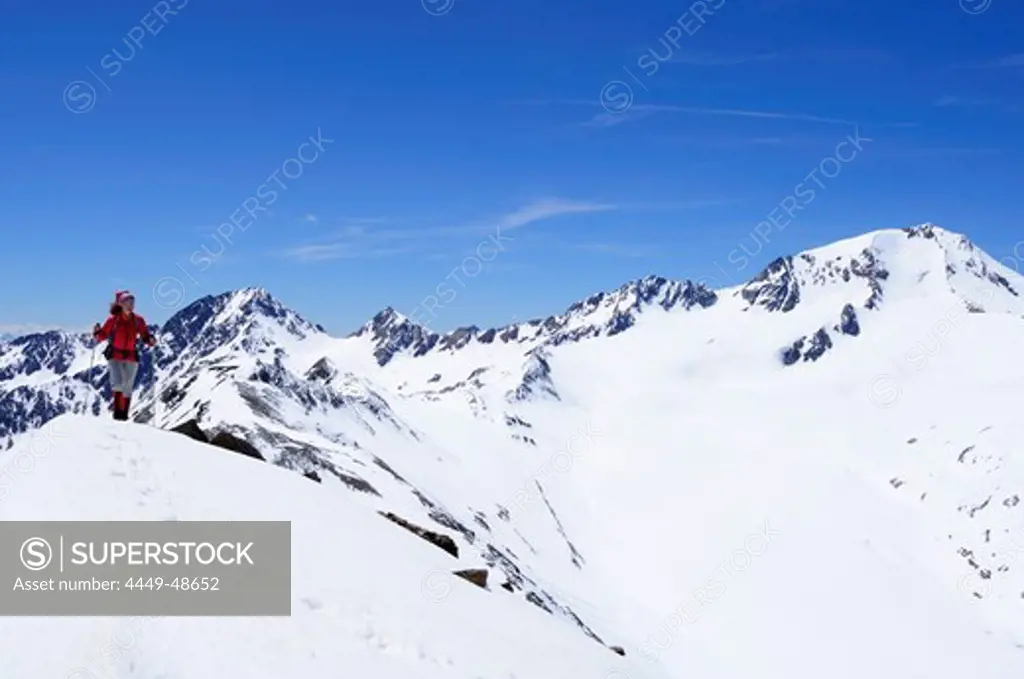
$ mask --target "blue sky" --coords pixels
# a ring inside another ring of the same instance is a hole
[[[443,330],[473,322],[484,327],[556,312],[578,299],[647,274],[727,283],[748,278],[774,257],[862,232],[929,221],[966,233],[995,257],[1008,257],[1022,240],[1024,84],[1024,6],[1010,0],[707,0],[695,3],[654,0],[383,0],[353,3],[177,0],[91,3],[14,0],[0,25],[0,195],[3,241],[0,251],[0,326],[35,324],[80,327],[99,319],[115,288],[136,290],[140,312],[157,322],[198,296],[256,284],[335,333],[349,332],[387,304]]]

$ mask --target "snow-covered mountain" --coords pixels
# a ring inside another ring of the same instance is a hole
[[[647,277],[573,304],[560,314],[506,327],[433,333],[389,307],[348,337],[334,338],[257,287],[200,299],[158,328],[161,342],[142,368],[137,421],[190,434],[300,473],[367,509],[390,514],[451,538],[465,567],[487,566],[506,592],[527,608],[539,608],[600,650],[616,645],[645,662],[630,678],[664,670],[675,676],[817,676],[823,666],[838,677],[1017,676],[1024,667],[1024,570],[1014,564],[1024,545],[1024,469],[1017,453],[1024,336],[1024,280],[960,235],[927,225],[867,234],[774,261],[744,285],[714,291],[694,282]],[[104,370],[86,338],[59,332],[26,336],[0,346],[0,438],[30,446],[34,428],[66,412],[74,423],[103,412]]]

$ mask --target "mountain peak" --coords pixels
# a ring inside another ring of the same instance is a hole
[[[349,335],[350,338],[361,337],[369,337],[373,345],[375,357],[379,365],[384,366],[398,353],[411,348],[417,356],[432,348],[439,336],[400,313],[390,306],[386,306],[358,330]]]
[[[972,312],[984,311],[1022,313],[1024,301],[1020,296],[1024,282],[1019,276],[983,251],[964,235],[929,222],[901,228],[876,230],[774,260],[736,293],[752,307],[759,306],[769,311],[787,312],[816,299],[874,309],[884,301],[902,300],[917,304],[930,300],[942,305],[960,304]]]
[[[911,237],[920,236],[927,238],[933,238],[936,232],[942,233],[946,233],[946,230],[934,223],[930,222],[925,222],[923,223],[903,228],[903,231]]]
[[[165,336],[159,351],[161,365],[168,361],[169,357],[188,349],[196,356],[205,356],[219,347],[239,340],[246,351],[268,346],[287,337],[302,339],[324,331],[322,327],[311,323],[274,297],[263,287],[248,287],[204,297],[193,302],[172,316],[159,330]]]
[[[375,315],[370,322],[374,327],[391,326],[400,325],[410,319],[398,312],[392,306],[387,306]]]

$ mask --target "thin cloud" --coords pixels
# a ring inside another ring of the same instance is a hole
[[[302,220],[303,221],[311,223],[317,223],[318,220],[317,215],[311,213],[303,215]]]
[[[1019,53],[1005,56],[989,63],[988,66],[992,68],[1024,68],[1024,53]]]
[[[959,107],[973,108],[980,107],[996,106],[1001,103],[993,99],[975,98],[966,98],[950,95],[946,95],[933,102],[933,106],[942,108]]]
[[[635,103],[620,112],[601,111],[579,125],[586,127],[607,128],[631,122],[657,114],[679,114],[716,117],[732,117],[780,120],[824,124],[854,126],[866,123],[846,119],[799,112],[766,111],[757,109],[700,107],[674,104]],[[598,100],[591,101],[575,99],[556,99],[554,100],[532,100],[520,103],[531,105],[560,105],[587,106],[593,108],[603,108]],[[910,122],[897,123],[869,123],[873,127],[911,127],[917,124]]]
[[[323,244],[310,244],[286,249],[283,253],[285,257],[297,262],[308,263],[344,259],[367,259],[397,256],[414,252],[414,248],[361,248],[349,243],[327,243]]]
[[[934,147],[930,148],[879,148],[872,155],[882,157],[915,159],[921,158],[936,159],[945,159],[975,157],[987,157],[999,155],[1003,153],[1002,149],[975,147]]]
[[[1001,99],[981,98],[967,98],[947,95],[940,98],[933,102],[933,106],[939,108],[944,108],[979,109],[983,108],[996,110],[1003,113],[1018,113],[1022,108],[1020,104],[1012,103]]]
[[[1003,56],[992,60],[968,62],[956,65],[954,68],[976,69],[1017,69],[1024,68],[1024,53],[1016,53]]]
[[[724,109],[689,107],[674,107],[680,112],[701,115],[742,117],[798,121],[829,124],[856,125],[857,123],[849,120],[801,113],[793,113],[777,112],[743,109]]]
[[[701,53],[688,53],[674,56],[669,62],[691,66],[708,67],[719,67],[736,66],[746,64],[773,61],[777,59],[778,55],[774,53],[745,56],[730,56]]]
[[[734,150],[752,148],[782,149],[797,146],[831,143],[835,141],[833,137],[781,136],[749,137],[723,137],[667,136],[659,139],[665,143],[696,148],[715,149],[727,149]]]
[[[629,122],[633,122],[657,113],[669,110],[661,106],[646,104],[636,104],[624,111],[612,113],[613,112],[603,111],[596,114],[590,119],[581,123],[583,127],[609,128]]]
[[[616,209],[615,205],[610,204],[575,201],[556,198],[540,200],[522,207],[501,217],[497,223],[501,228],[509,230],[521,227],[542,220],[569,214],[581,214],[610,211]]]
[[[877,48],[830,46],[824,47],[810,47],[798,48],[788,55],[790,58],[799,60],[828,61],[836,63],[845,63],[878,64],[891,63],[897,59],[892,54],[885,50]]]
[[[288,248],[279,254],[296,262],[320,262],[341,259],[354,259],[388,257],[421,252],[435,246],[438,238],[467,237],[477,237],[492,232],[496,228],[507,231],[521,228],[536,222],[565,215],[602,212],[617,209],[612,204],[554,198],[546,198],[529,203],[493,219],[466,226],[427,227],[419,229],[391,229],[371,228],[357,224],[349,224],[324,241],[302,244]]]
[[[882,49],[874,48],[832,46],[818,47],[812,46],[788,49],[777,52],[748,55],[724,55],[709,53],[685,53],[669,59],[669,63],[677,63],[694,66],[719,67],[736,66],[755,63],[776,62],[794,63],[792,62],[823,61],[835,63],[847,63],[876,64],[889,63],[895,60],[892,54]]]

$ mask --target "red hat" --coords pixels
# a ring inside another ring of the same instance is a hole
[[[128,290],[123,290],[115,293],[115,303],[120,304],[129,301],[134,302],[134,295]]]

